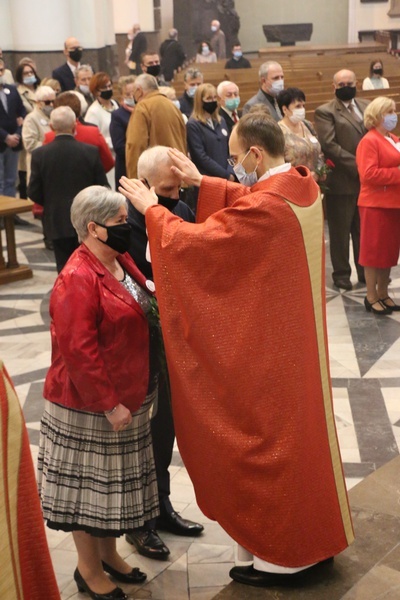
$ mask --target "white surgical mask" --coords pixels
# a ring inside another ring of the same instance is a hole
[[[172,103],[178,108],[179,111],[180,109],[180,101],[177,99],[173,100],[172,99]]]
[[[211,30],[212,32],[216,32],[218,28],[215,26],[211,26]]]
[[[202,55],[207,56],[210,52],[210,51],[209,47],[202,47]]]
[[[258,179],[256,171],[256,166],[253,172],[249,173],[246,172],[242,164],[250,152],[252,150],[249,150],[244,157],[241,162],[234,166],[233,169],[237,178],[239,182],[246,186],[251,187],[256,183]]]
[[[273,96],[277,96],[284,88],[284,81],[285,80],[281,79],[272,82],[271,88],[269,93]]]
[[[304,107],[300,108],[294,108],[292,111],[292,115],[289,116],[289,120],[294,124],[296,124],[302,121],[304,121],[306,112]]]
[[[133,107],[135,106],[135,100],[132,98],[124,98],[124,100],[123,101],[126,106]]]
[[[198,85],[189,87],[187,91],[186,90],[187,95],[191,98],[193,98],[196,92]]]
[[[82,93],[87,95],[88,94],[90,93],[90,89],[88,85],[82,85],[84,84],[80,85],[79,84],[79,88]]]

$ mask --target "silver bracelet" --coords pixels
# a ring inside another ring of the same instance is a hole
[[[116,410],[118,405],[117,405],[112,408],[112,409],[108,411],[104,411],[104,414],[107,416],[109,416],[113,414]]]

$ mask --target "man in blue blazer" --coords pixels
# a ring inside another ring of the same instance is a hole
[[[4,77],[5,68],[4,61],[0,58],[0,195],[15,197],[16,193],[16,185],[18,161],[18,152],[21,148],[21,133],[22,123],[26,113],[20,96],[15,86],[4,84]]]
[[[59,81],[62,91],[74,90],[76,85],[75,78],[75,70],[79,67],[82,56],[83,49],[79,41],[74,36],[66,39],[63,53],[67,58],[67,62],[61,66],[53,70],[52,75],[53,78]]]

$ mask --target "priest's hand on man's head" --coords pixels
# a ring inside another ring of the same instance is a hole
[[[168,151],[168,153],[173,163],[171,170],[182,179],[182,181],[188,185],[199,187],[201,186],[202,176],[193,162],[184,154],[178,150],[170,148]]]
[[[141,214],[145,214],[146,210],[150,207],[158,203],[158,199],[153,187],[149,189],[143,182],[137,179],[129,179],[123,175],[120,180],[119,192],[122,193]]]

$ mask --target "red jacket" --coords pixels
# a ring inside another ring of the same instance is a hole
[[[358,205],[362,207],[389,208],[400,208],[400,152],[383,136],[375,129],[371,129],[362,139],[357,147],[356,156],[356,160],[360,178],[361,188],[358,200]],[[395,142],[399,142],[399,138],[392,134],[389,135]]]
[[[55,282],[50,301],[52,352],[52,362],[45,381],[44,397],[50,401],[72,408],[94,412],[109,410],[120,402],[133,412],[139,408],[146,396],[149,374],[149,346],[148,321],[140,306],[85,245],[81,245],[73,254]],[[141,274],[128,254],[118,256],[118,260],[127,272],[146,290],[146,278]]]
[[[76,121],[76,129],[75,140],[98,147],[101,161],[106,173],[110,171],[115,166],[115,161],[104,137],[97,126],[92,126],[84,125],[78,121]],[[54,140],[55,136],[55,132],[51,131],[45,134],[44,144],[47,144]]]

